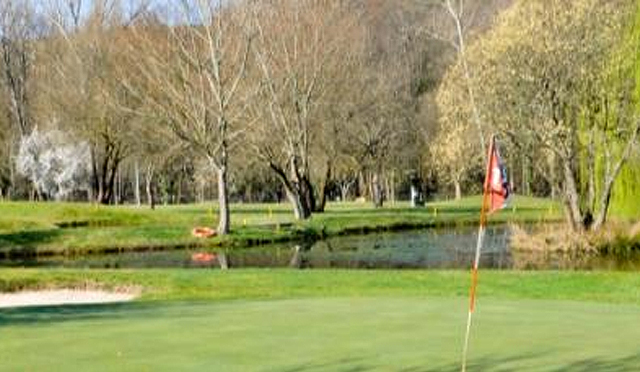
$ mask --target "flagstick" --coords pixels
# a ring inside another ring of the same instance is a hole
[[[478,275],[478,271],[480,256],[481,249],[485,231],[485,227],[483,223],[481,223],[479,230],[474,264],[472,274],[472,279],[470,293],[470,305],[469,309],[463,353],[462,368],[462,372],[466,372],[466,366],[468,347],[473,314],[475,309],[475,299]],[[482,213],[484,216],[484,205]]]
[[[467,357],[470,334],[472,322],[472,318],[475,308],[476,289],[478,282],[478,271],[481,253],[481,249],[483,242],[485,233],[485,229],[487,221],[487,211],[489,207],[489,180],[491,161],[494,145],[494,139],[492,136],[490,145],[487,166],[487,172],[485,178],[485,182],[483,186],[483,197],[481,210],[480,223],[474,262],[472,272],[470,291],[470,303],[463,351],[461,372],[466,372]]]

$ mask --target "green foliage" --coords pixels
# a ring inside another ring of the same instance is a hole
[[[606,173],[607,165],[606,160],[609,155],[622,153],[626,144],[625,139],[621,132],[626,129],[619,123],[626,122],[632,122],[638,120],[640,110],[640,1],[635,11],[625,21],[624,36],[620,38],[608,61],[605,61],[602,73],[603,77],[603,88],[602,97],[606,103],[605,109],[596,114],[604,125],[613,125],[610,130],[604,132],[607,137],[607,142],[596,145],[595,158],[591,159],[589,154],[585,151],[581,160],[581,182],[584,193],[587,189],[588,162],[593,161],[597,177],[603,177]],[[614,185],[611,198],[611,212],[618,217],[631,218],[640,218],[640,159],[636,150],[636,156],[631,158],[623,167]],[[587,143],[589,135],[589,129],[584,116],[581,128],[581,142]],[[596,183],[596,193],[599,197],[602,192],[602,186]],[[640,144],[635,144],[638,149]],[[621,97],[625,97],[620,103]]]
[[[571,224],[576,230],[585,221],[594,220],[593,229],[599,229],[606,219],[612,185],[618,176],[618,169],[628,155],[627,143],[636,137],[638,84],[634,80],[638,70],[638,38],[635,28],[629,33],[629,18],[633,12],[633,2],[626,0],[615,1],[593,0],[562,1],[521,0],[501,14],[496,26],[468,48],[467,59],[483,120],[492,132],[499,132],[510,144],[517,161],[526,166],[530,162],[555,190],[562,190]],[[451,98],[439,101],[445,114],[458,112],[458,122],[468,122],[467,97],[445,79],[440,97]],[[451,71],[460,70],[462,60]],[[448,125],[449,132],[453,133],[453,127]]]
[[[635,157],[630,160],[622,170],[618,180],[616,182],[612,195],[612,211],[617,215],[629,218],[640,218],[640,152],[637,151]],[[633,87],[633,110],[636,114],[640,113],[640,2],[638,2],[634,16],[630,21],[628,35],[623,41],[619,58],[625,61],[626,68],[624,72],[634,76],[635,83]],[[640,144],[635,145],[640,149]]]
[[[636,160],[628,163],[622,170],[618,180],[616,182],[612,195],[612,203],[611,207],[614,215],[626,218],[640,218],[640,160]]]

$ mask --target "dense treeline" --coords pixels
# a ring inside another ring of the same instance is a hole
[[[460,84],[469,65],[474,72],[470,80],[476,92],[483,125],[490,131],[501,133],[514,155],[511,161],[520,160],[523,179],[533,173],[543,178],[553,194],[560,195],[566,207],[567,220],[575,230],[586,228],[599,229],[606,221],[615,184],[624,167],[638,155],[637,144],[640,133],[640,120],[638,116],[640,87],[638,77],[640,43],[635,1],[618,1],[581,0],[572,2],[560,1],[519,1],[502,13],[494,28],[471,46],[466,56],[448,71],[438,97],[443,111],[443,128],[450,128],[442,143],[472,135],[474,129],[464,123],[472,110],[466,89]],[[627,201],[637,204],[640,194],[627,195]],[[468,167],[467,163],[454,163],[453,167]]]
[[[517,193],[563,197],[570,220],[576,228],[594,220],[596,228],[604,222],[611,198],[634,197],[632,189],[637,150],[636,85],[637,33],[634,21],[635,1],[586,0],[562,2],[490,0],[384,1],[377,0],[176,1],[57,0],[45,4],[28,0],[9,0],[0,5],[1,62],[0,121],[0,193],[3,198],[89,200],[101,203],[180,203],[218,199],[220,207],[219,232],[229,232],[229,201],[289,201],[300,220],[322,211],[327,200],[362,198],[378,205],[401,198],[479,192],[484,152],[489,135],[499,133]]]

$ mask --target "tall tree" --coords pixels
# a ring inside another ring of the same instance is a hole
[[[92,176],[92,196],[95,201],[106,205],[114,201],[116,177],[124,159],[130,155],[135,136],[131,128],[134,117],[116,109],[117,103],[111,100],[115,97],[119,98],[123,95],[115,91],[118,87],[114,82],[117,76],[116,72],[125,46],[118,32],[123,22],[112,1],[95,1],[86,18],[78,19],[73,10],[69,10],[72,16],[65,16],[67,3],[56,9],[53,17],[55,34],[43,47],[48,70],[47,81],[42,87],[48,99],[49,117],[59,122],[64,130],[75,133],[89,141],[91,148]]]
[[[34,64],[36,56],[35,43],[42,30],[42,26],[31,1],[27,0],[7,0],[0,3],[0,87],[9,116],[11,134],[7,136],[6,140],[9,147],[7,152],[9,165],[8,195],[13,194],[16,183],[15,160],[18,149],[17,143],[30,134],[34,126]]]
[[[469,60],[478,72],[475,86],[479,87],[482,99],[483,116],[517,143],[527,142],[546,149],[551,156],[551,167],[560,176],[552,180],[562,192],[568,221],[575,230],[591,227],[599,230],[606,219],[612,186],[638,138],[640,123],[634,113],[626,108],[635,99],[629,87],[636,83],[625,74],[616,74],[624,79],[623,89],[611,89],[612,85],[607,83],[608,70],[620,71],[621,65],[614,61],[612,68],[609,57],[616,51],[623,34],[623,26],[629,19],[633,1],[580,0],[575,2],[555,1],[519,1],[502,16],[497,27],[469,50]],[[604,172],[597,172],[595,166],[587,166],[585,172],[578,169],[581,163],[588,164],[587,158],[595,156],[596,145],[605,150]],[[595,184],[587,189],[599,190],[600,202],[595,206],[594,192],[581,192],[581,179]],[[614,137],[619,145],[612,147]]]
[[[9,104],[12,122],[21,137],[29,134],[33,124],[30,103],[31,99],[29,90],[31,85],[32,65],[35,57],[33,45],[37,34],[37,28],[32,4],[25,0],[5,0],[0,5],[0,51],[2,58],[2,78],[3,86],[9,98]]]
[[[279,0],[262,4],[254,9],[254,19],[257,26],[256,42],[252,49],[263,89],[253,109],[259,119],[251,129],[251,140],[258,156],[278,176],[293,207],[297,219],[308,219],[316,208],[316,192],[312,183],[311,151],[317,138],[315,128],[321,126],[318,108],[329,85],[330,78],[335,72],[333,62],[338,62],[338,36],[349,31],[348,9],[338,1],[325,2],[311,0],[305,1]]]
[[[137,65],[136,74],[137,78],[125,79],[124,83],[136,97],[145,102],[145,115],[156,119],[157,123],[169,127],[174,135],[205,158],[217,174],[219,210],[218,234],[227,234],[230,230],[228,183],[230,149],[239,132],[238,123],[245,113],[245,109],[254,95],[247,79],[251,43],[253,38],[245,3],[224,4],[216,2],[201,1],[194,4],[184,2],[181,7],[174,8],[174,14],[184,15],[177,26],[153,23],[141,23],[136,26],[136,35],[129,51]]]

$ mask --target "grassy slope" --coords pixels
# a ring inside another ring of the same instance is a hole
[[[0,333],[3,346],[0,355],[0,370],[198,370],[343,371],[366,370],[459,371],[459,359],[466,318],[468,273],[459,272],[391,271],[325,271],[243,270],[224,273],[203,270],[99,271],[67,271],[3,270],[0,275],[3,288],[28,285],[107,282],[107,286],[138,284],[153,287],[138,303],[119,305],[0,310]],[[640,279],[633,273],[482,272],[479,304],[472,341],[470,371],[587,371],[596,370],[619,371],[640,369],[640,327],[635,327],[640,299]],[[210,301],[214,299],[226,299],[234,301]]]
[[[243,205],[237,204],[232,206],[232,236],[212,239],[204,243],[191,237],[190,232],[194,226],[214,225],[217,212],[209,205],[195,205],[162,207],[155,211],[130,207],[104,207],[85,204],[53,203],[0,203],[0,252],[27,251],[62,253],[155,247],[210,245],[243,245],[290,239],[305,235],[357,233],[364,231],[472,223],[477,221],[480,202],[479,197],[471,197],[458,202],[446,202],[434,203],[423,209],[412,209],[403,203],[377,210],[366,204],[330,204],[326,213],[314,215],[311,220],[301,223],[294,223],[288,204],[261,204]],[[514,207],[495,216],[494,221],[525,221],[536,222],[548,219],[559,219],[561,215],[559,205],[542,199],[517,198]]]

